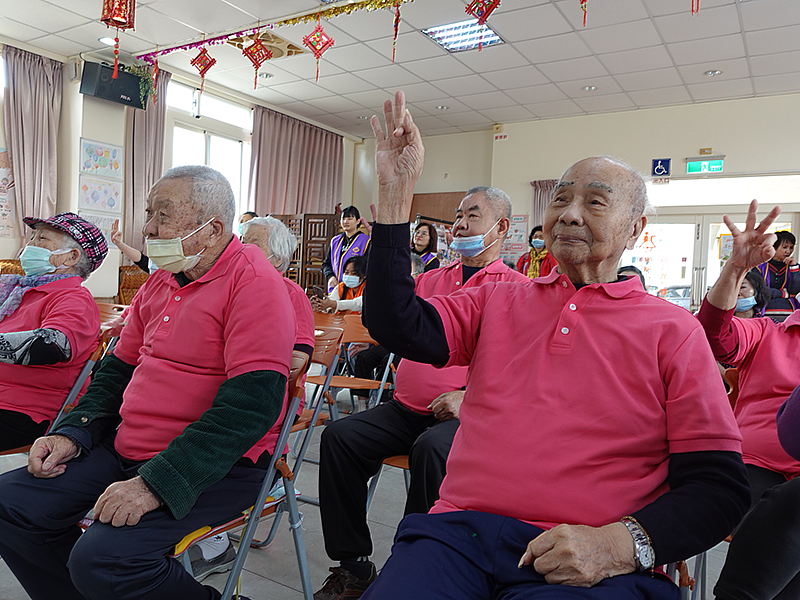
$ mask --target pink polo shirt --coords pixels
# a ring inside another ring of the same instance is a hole
[[[466,396],[460,410],[461,424],[450,452],[446,474],[433,513],[465,509],[505,515],[546,528],[562,523],[602,526],[635,512],[668,491],[669,454],[702,451],[741,451],[741,439],[703,329],[690,313],[644,292],[638,279],[586,286],[577,291],[567,277],[555,272],[524,285],[513,283],[490,284],[430,300],[442,318],[451,353],[448,365],[469,365]]]
[[[314,347],[315,343],[314,333],[315,329],[313,310],[308,297],[302,287],[284,276],[283,280],[286,286],[294,312],[296,327],[294,345],[302,344]],[[278,439],[288,406],[291,400],[288,388],[279,418],[267,434],[265,450],[272,454]],[[301,403],[296,414],[301,414],[305,400],[301,397]],[[301,382],[305,382],[305,374],[301,376]]]
[[[705,301],[698,316],[709,335],[720,341],[731,353],[723,357],[725,362],[735,365],[739,371],[739,391],[734,413],[743,438],[742,451],[744,462],[784,474],[789,480],[800,475],[800,463],[785,452],[780,444],[777,433],[776,416],[779,408],[800,383],[800,312],[795,312],[779,325],[768,318],[741,319],[731,316],[733,311],[722,311]]]
[[[396,373],[396,384],[395,399],[407,408],[419,413],[430,414],[429,404],[443,393],[459,390],[466,385],[467,367],[457,366],[442,369],[404,359],[400,363]],[[436,295],[448,295],[462,289],[468,289],[492,282],[511,281],[528,282],[527,277],[505,266],[500,259],[474,274],[464,285],[462,262],[456,262],[444,267],[432,270],[419,276],[416,282],[416,294],[426,299]]]
[[[0,409],[23,413],[29,416],[36,422],[51,421],[57,414],[84,365],[98,344],[100,325],[99,310],[91,294],[82,284],[82,279],[78,276],[59,280],[31,289],[25,293],[18,308],[0,322],[0,333],[30,331],[39,328],[51,328],[64,333],[68,338],[71,349],[71,359],[67,362],[43,366],[15,365],[0,363]]]
[[[148,460],[160,452],[190,424],[198,420],[211,406],[220,385],[227,380],[252,371],[271,370],[288,376],[292,348],[296,333],[293,310],[282,278],[255,245],[243,245],[235,236],[210,271],[198,280],[180,288],[172,273],[157,270],[139,290],[131,306],[128,321],[114,352],[120,360],[137,366],[124,393],[120,413],[122,417],[115,444],[117,451],[126,458],[138,461]],[[245,455],[258,457],[267,443],[263,439]]]

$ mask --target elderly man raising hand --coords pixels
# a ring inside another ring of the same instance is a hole
[[[544,215],[544,240],[558,262],[558,270],[529,283],[494,283],[426,300],[416,297],[408,269],[408,213],[425,152],[401,91],[385,106],[386,134],[374,116],[379,184],[378,219],[373,231],[366,318],[372,337],[405,358],[441,366],[469,365],[467,391],[460,410],[461,425],[453,443],[439,500],[428,515],[407,515],[399,526],[390,560],[363,598],[400,599],[619,598],[677,599],[680,595],[674,584],[650,572],[655,566],[693,555],[719,542],[741,518],[749,498],[740,451],[741,441],[703,331],[691,314],[643,292],[639,279],[617,279],[616,268],[624,248],[634,243],[645,225],[646,189],[639,174],[616,160],[596,156],[573,164],[561,179]]]
[[[266,435],[282,408],[296,327],[288,295],[279,275],[256,246],[244,246],[232,233],[235,205],[230,185],[220,173],[203,166],[171,168],[153,187],[147,201],[147,253],[159,268],[136,294],[115,353],[105,359],[80,403],[51,435],[35,441],[27,468],[0,475],[0,554],[33,600],[70,599],[220,599],[220,593],[195,581],[178,562],[165,556],[184,535],[253,505],[268,459]],[[82,536],[75,524],[94,506],[94,522]],[[252,317],[267,308],[272,319],[261,326]]]

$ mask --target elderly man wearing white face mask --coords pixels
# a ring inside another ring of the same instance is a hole
[[[58,411],[84,364],[97,344],[100,323],[98,308],[90,292],[80,284],[102,263],[107,253],[107,247],[102,234],[97,227],[72,213],[66,212],[47,219],[25,218],[24,222],[31,227],[30,241],[19,257],[25,276],[9,274],[0,276],[0,450],[7,450],[29,445],[46,431]]]
[[[114,353],[103,361],[84,397],[53,434],[35,441],[27,468],[0,475],[0,554],[32,599],[219,599],[220,592],[200,584],[177,562],[166,556],[183,536],[200,527],[234,515],[253,504],[269,460],[267,433],[282,409],[295,334],[295,318],[282,278],[256,246],[243,244],[232,233],[235,203],[231,187],[221,174],[207,167],[189,166],[170,169],[152,188],[147,201],[147,253],[159,267],[136,294]],[[92,507],[95,521],[82,536],[74,524]],[[259,325],[252,315],[264,313],[267,306],[271,319]]]

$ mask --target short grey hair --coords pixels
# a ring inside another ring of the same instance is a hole
[[[497,188],[485,186],[478,186],[472,188],[466,192],[465,197],[480,193],[484,195],[491,211],[493,215],[496,219],[506,218],[510,220],[512,216],[512,202],[508,195],[503,191]]]
[[[276,267],[279,272],[283,273],[288,269],[293,255],[298,245],[298,241],[290,229],[278,219],[269,216],[267,217],[255,217],[239,226],[243,237],[251,227],[256,226],[265,227],[267,230],[269,247],[275,258],[280,262]]]
[[[91,264],[83,248],[68,232],[60,231],[62,238],[62,249],[76,249],[80,252],[80,257],[77,263],[72,267],[80,277],[84,280],[88,278],[92,271]]]
[[[232,233],[236,207],[235,198],[229,182],[220,172],[206,166],[198,165],[172,167],[162,175],[162,179],[188,179],[191,183],[190,200],[198,211],[197,225],[200,225],[213,217],[218,217],[223,221],[225,233]]]
[[[421,257],[418,255],[412,252],[411,257],[412,275],[418,275],[424,272],[425,266]]]

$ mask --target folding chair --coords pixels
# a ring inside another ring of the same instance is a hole
[[[305,367],[306,355],[295,352],[293,356],[289,385],[291,392],[291,401],[286,413],[277,442],[260,490],[253,507],[228,521],[199,529],[183,538],[175,547],[174,557],[179,559],[189,572],[192,572],[188,549],[192,544],[217,534],[244,526],[237,551],[237,555],[222,594],[223,599],[230,600],[233,596],[260,518],[277,512],[277,507],[286,504],[295,546],[304,598],[308,600],[314,600],[302,530],[302,515],[299,511],[293,481],[295,476],[281,456],[282,449],[286,446],[294,418],[298,411],[303,390],[302,383],[298,384]],[[267,502],[269,493],[278,474],[282,477],[285,494],[283,500]],[[255,507],[264,507],[256,511]]]
[[[410,484],[410,480],[409,455],[395,455],[384,460],[380,470],[372,478],[369,483],[366,506],[366,511],[368,512],[379,481],[380,476],[384,465],[403,469],[404,478],[406,493],[409,494]]]
[[[669,564],[665,570],[666,575],[672,579],[678,586],[681,594],[681,600],[706,600],[707,568],[707,552],[704,552],[694,557],[694,563],[693,576],[689,575],[688,559]]]
[[[325,376],[313,376],[307,378],[307,382],[323,386],[322,396],[328,393],[329,389],[370,390],[374,391],[367,408],[377,405],[382,390],[388,389],[390,386],[387,382],[394,354],[390,353],[380,382],[373,380],[333,374],[331,378],[331,372],[339,362],[339,358],[346,355],[347,351],[346,346],[351,343],[359,343],[378,344],[375,340],[370,337],[368,332],[361,322],[361,316],[353,314],[344,316],[345,325],[337,354],[327,371]],[[336,420],[339,415],[334,396],[333,401],[329,403],[331,419]],[[355,409],[355,403],[351,393],[351,400]]]

